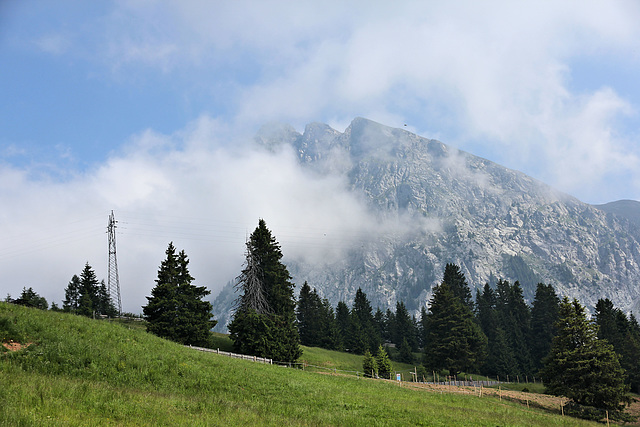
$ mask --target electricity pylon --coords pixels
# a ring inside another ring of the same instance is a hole
[[[117,265],[116,246],[115,231],[117,222],[112,209],[109,217],[108,228],[109,261],[108,266],[108,292],[114,306],[117,310],[119,316],[121,316],[122,312],[119,278]]]

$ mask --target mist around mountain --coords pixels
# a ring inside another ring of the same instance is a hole
[[[283,252],[286,263],[298,288],[305,280],[335,306],[339,300],[350,304],[357,289],[362,288],[374,307],[389,308],[402,301],[415,313],[428,303],[432,287],[440,282],[446,263],[458,264],[472,288],[480,288],[487,282],[494,286],[498,278],[520,282],[526,299],[532,300],[537,282],[552,284],[559,294],[577,298],[591,309],[599,298],[608,298],[623,310],[638,313],[640,306],[640,202],[621,201],[598,206],[586,204],[524,174],[454,148],[435,140],[424,138],[402,129],[392,128],[358,117],[342,133],[323,123],[310,123],[301,134],[290,126],[273,124],[263,127],[256,137],[256,144],[270,151],[293,150],[301,167],[320,182],[330,180],[340,181],[346,192],[363,206],[349,218],[334,218],[351,225],[317,234],[317,251]],[[228,322],[234,297],[231,281],[214,302],[214,313],[222,329]]]

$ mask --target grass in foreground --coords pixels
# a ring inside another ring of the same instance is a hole
[[[387,382],[344,376],[305,372],[299,370],[238,360],[196,351],[152,336],[141,330],[130,330],[121,326],[66,314],[46,312],[0,303],[0,335],[8,327],[25,342],[34,342],[28,347],[16,352],[3,351],[0,355],[0,425],[371,425],[558,425],[591,425],[595,424],[547,413],[496,399],[409,390]]]

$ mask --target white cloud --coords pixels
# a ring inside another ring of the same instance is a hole
[[[363,204],[347,192],[342,178],[310,176],[300,168],[293,152],[288,149],[274,154],[254,147],[244,139],[226,145],[218,138],[225,135],[225,129],[214,120],[204,116],[173,135],[166,136],[146,131],[133,139],[125,151],[112,157],[94,171],[72,177],[65,182],[29,179],[29,172],[7,167],[0,169],[0,196],[5,207],[0,229],[7,238],[0,249],[0,267],[3,271],[3,290],[16,297],[22,288],[31,286],[44,297],[60,304],[64,289],[73,274],[79,274],[86,261],[94,267],[99,278],[106,277],[107,252],[106,227],[108,214],[113,209],[119,222],[117,240],[123,303],[127,311],[139,312],[154,283],[155,275],[169,241],[173,241],[178,249],[185,249],[191,260],[191,271],[199,284],[206,285],[215,292],[239,273],[243,261],[245,237],[256,227],[259,218],[264,218],[289,258],[321,259],[328,262],[348,248],[352,241],[367,235],[372,222]]]

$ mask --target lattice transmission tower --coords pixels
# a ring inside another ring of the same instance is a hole
[[[117,220],[116,222],[114,213],[112,209],[108,223],[108,239],[109,251],[108,274],[108,292],[114,305],[117,310],[119,316],[121,316],[122,312],[119,278],[118,273],[116,250],[116,242],[115,233]]]

